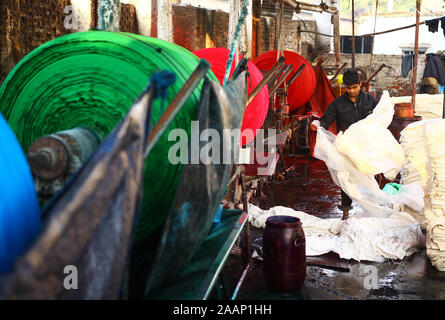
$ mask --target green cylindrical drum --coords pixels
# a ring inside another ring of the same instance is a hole
[[[167,102],[161,104],[161,99],[157,99],[153,105],[152,122],[153,126],[199,63],[199,59],[186,49],[171,43],[154,38],[125,33],[115,33],[103,31],[91,31],[71,34],[53,40],[39,47],[26,56],[10,73],[0,90],[0,110],[17,136],[24,151],[38,137],[77,127],[89,127],[105,137],[124,116],[135,100],[148,85],[150,77],[155,71],[168,70],[176,74],[178,80],[168,88]],[[179,179],[182,166],[170,164],[168,160],[168,150],[176,141],[168,141],[168,132],[174,128],[184,128],[190,135],[191,121],[196,119],[198,102],[200,97],[201,84],[194,92],[146,160],[144,179],[144,197],[136,234],[136,242],[143,239],[164,222],[170,209]],[[216,77],[209,71],[208,76],[217,82]]]

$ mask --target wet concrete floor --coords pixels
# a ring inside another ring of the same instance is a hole
[[[237,300],[300,300],[335,300],[376,299],[393,300],[403,299],[428,300],[445,299],[445,272],[439,272],[431,264],[424,249],[400,261],[388,261],[380,263],[339,259],[338,254],[332,253],[317,257],[307,257],[306,279],[302,287],[295,292],[285,293],[269,291],[265,283],[263,273],[263,262],[259,259],[252,259],[252,264],[242,285],[237,295]],[[295,170],[291,170],[286,180],[272,180],[264,190],[265,197],[252,199],[252,203],[265,210],[278,205],[288,207],[324,218],[342,218],[342,213],[337,207],[340,202],[340,188],[335,185],[324,162],[304,156],[299,155],[286,158],[287,166],[295,165]],[[235,289],[242,272],[244,264],[240,255],[231,254],[223,271],[223,278],[225,282],[226,294],[230,298]],[[251,227],[250,236],[252,248],[260,252],[263,230]],[[350,213],[350,217],[360,212],[361,208],[353,203],[354,208]]]

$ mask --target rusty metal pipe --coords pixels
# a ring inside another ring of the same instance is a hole
[[[284,56],[279,58],[279,59],[272,68],[268,71],[267,75],[266,75],[249,95],[247,100],[246,107],[252,101],[264,86],[265,84],[269,82],[276,72],[283,64],[285,60]]]
[[[335,80],[338,76],[344,69],[347,65],[349,63],[345,62],[337,71],[334,75],[330,80],[330,83],[334,83]]]
[[[268,87],[274,86],[273,85],[280,76],[284,71],[286,69],[287,65],[283,64],[284,65],[281,65],[277,71],[273,76],[267,83]]]
[[[279,87],[285,80],[292,71],[292,66],[290,65],[288,65],[283,75],[282,76],[275,85],[269,93],[269,97],[273,97],[272,96],[276,91]]]
[[[297,71],[296,71],[287,84],[288,87],[298,78],[306,66],[305,64],[302,64]]]
[[[149,135],[148,139],[147,139],[145,156],[147,156],[165,131],[171,122],[175,117],[196,88],[204,77],[210,68],[210,64],[202,58],[197,67],[170,104],[166,111],[162,115]]]
[[[372,79],[387,65],[383,64],[363,83],[363,86],[367,86]]]
[[[416,88],[417,76],[418,53],[419,35],[419,24],[420,16],[421,0],[416,0],[416,21],[415,38],[414,55],[413,68],[412,95],[411,104],[413,111],[414,113],[415,111]]]
[[[351,66],[354,70],[355,68],[355,56],[356,52],[355,43],[355,15],[354,0],[350,0],[352,1],[352,47],[351,62]]]
[[[301,2],[293,0],[284,0],[284,3],[291,7],[292,8],[296,11],[299,10],[314,11],[319,12],[321,9],[321,11],[325,11],[329,13],[335,13],[338,11],[336,7],[326,5],[326,4],[322,3],[318,5]],[[282,1],[278,0],[276,1],[280,2]]]

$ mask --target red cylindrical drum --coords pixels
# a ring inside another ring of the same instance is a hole
[[[301,222],[298,218],[290,216],[272,216],[267,219],[263,237],[263,251],[264,273],[267,287],[271,290],[285,292],[293,291],[301,287],[306,277],[306,266],[305,237]]]

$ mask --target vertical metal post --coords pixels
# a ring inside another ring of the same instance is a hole
[[[355,15],[354,4],[354,0],[352,0],[352,52],[351,61],[351,65],[354,70],[355,67]]]
[[[340,36],[339,17],[339,12],[337,11],[332,17],[333,21],[334,37],[334,49],[336,64],[337,69],[338,67],[341,59],[340,46]]]
[[[371,51],[370,62],[369,73],[369,77],[371,77],[372,73],[372,66],[373,54],[375,38],[375,35],[372,36],[371,45]],[[378,0],[376,0],[376,7],[374,23],[374,34],[376,30],[376,24],[378,8]]]
[[[414,52],[413,71],[412,92],[412,96],[411,105],[413,109],[413,112],[415,112],[415,102],[416,90],[417,74],[418,54],[419,32],[420,9],[421,7],[421,0],[416,0],[416,22],[415,37]]]
[[[445,119],[445,91],[444,93],[443,108],[443,114],[442,118]]]

